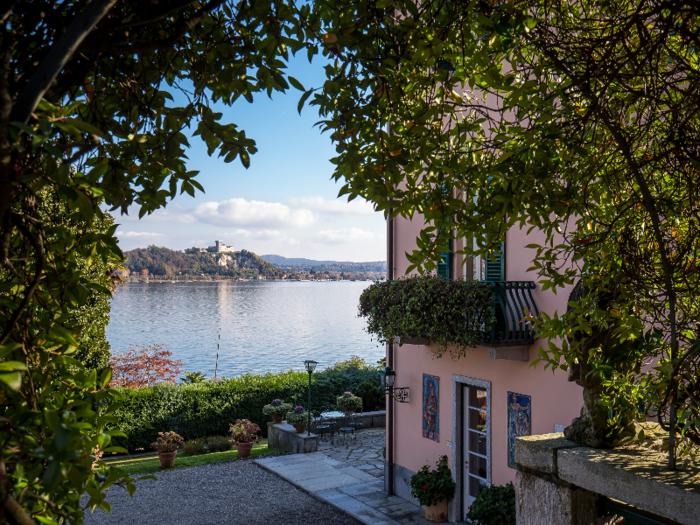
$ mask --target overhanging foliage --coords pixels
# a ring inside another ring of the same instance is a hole
[[[445,352],[450,352],[455,359],[463,356],[468,348],[473,347],[483,338],[485,328],[493,321],[493,291],[479,282],[449,281],[433,276],[416,276],[391,282],[387,281],[376,282],[364,290],[360,298],[358,315],[367,318],[367,331],[377,337],[378,343],[398,342],[400,346],[410,338],[425,338],[435,343],[435,355],[440,358]]]

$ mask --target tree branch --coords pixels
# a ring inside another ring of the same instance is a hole
[[[16,100],[12,108],[10,120],[27,123],[31,115],[46,92],[61,71],[74,54],[78,47],[95,26],[108,12],[118,0],[93,0],[83,12],[79,14],[51,49]]]

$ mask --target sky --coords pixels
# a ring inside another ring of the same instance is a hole
[[[346,197],[336,198],[342,184],[332,181],[333,166],[329,160],[337,154],[328,133],[322,134],[314,124],[319,118],[316,108],[307,105],[298,116],[297,107],[301,92],[292,88],[285,94],[273,93],[271,101],[265,94],[257,95],[252,104],[241,98],[231,108],[221,104],[214,105],[215,110],[223,112],[222,122],[233,122],[257,143],[258,152],[251,156],[250,167],[246,170],[238,159],[228,164],[216,155],[209,157],[204,143],[197,137],[190,137],[188,169],[200,171],[198,178],[206,193],[197,192],[194,198],[186,194],[176,197],[164,208],[139,220],[136,207],[128,215],[116,217],[119,226],[117,233],[122,250],[155,245],[180,250],[194,246],[203,247],[213,245],[215,240],[262,255],[268,254],[324,260],[355,261],[359,262],[386,260],[386,227],[383,214],[373,211],[372,205],[360,198],[348,203]],[[325,76],[321,62],[310,64],[303,53],[290,60],[288,73],[302,82],[305,88],[321,86]]]

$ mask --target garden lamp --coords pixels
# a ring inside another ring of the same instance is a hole
[[[382,387],[387,388],[393,388],[396,376],[396,372],[390,367],[386,367],[385,370],[379,372],[381,381]]]
[[[379,373],[382,387],[387,395],[391,395],[397,402],[404,403],[408,402],[409,392],[409,387],[394,387],[396,377],[396,373],[391,367],[387,367]]]
[[[318,362],[311,360],[305,360],[304,363],[305,368],[309,375],[308,403],[307,409],[308,415],[307,436],[310,436],[311,420],[311,376],[317,366]]]

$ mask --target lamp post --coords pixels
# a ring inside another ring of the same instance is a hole
[[[305,368],[309,375],[308,403],[307,407],[308,419],[307,432],[307,436],[310,436],[311,420],[311,376],[315,369],[318,363],[312,360],[305,360],[304,363]]]

